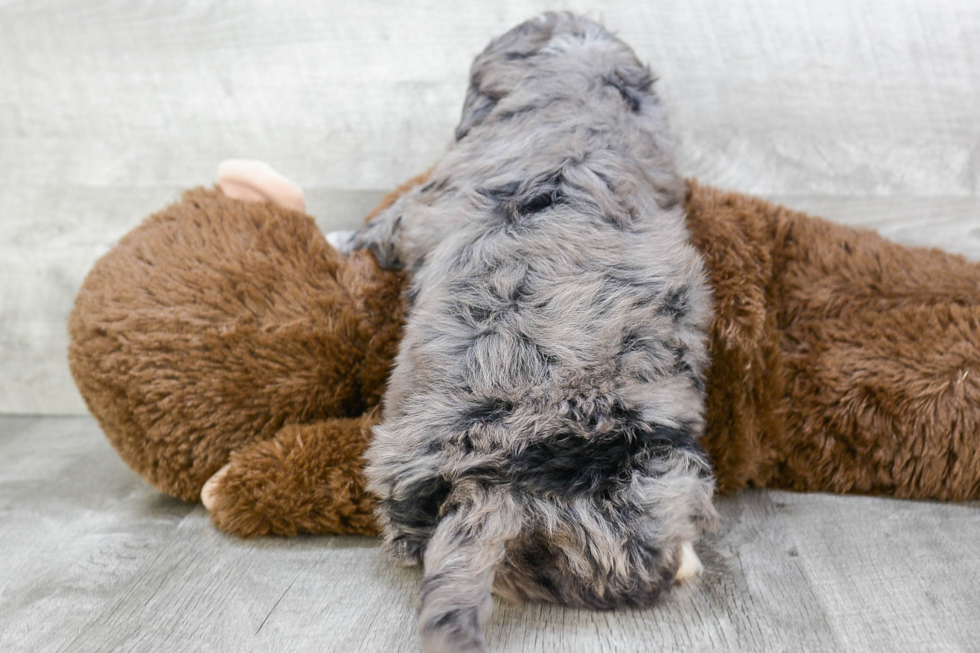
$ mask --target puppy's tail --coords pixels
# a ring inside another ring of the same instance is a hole
[[[423,649],[426,653],[449,652],[473,652],[486,650],[482,628],[492,610],[491,592],[495,567],[503,560],[506,543],[520,533],[521,521],[518,509],[505,497],[496,497],[458,508],[440,522],[427,546],[424,559],[425,575],[422,589],[419,627]]]

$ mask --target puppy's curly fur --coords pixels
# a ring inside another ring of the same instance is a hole
[[[693,542],[713,520],[713,478],[698,440],[704,428],[704,388],[711,300],[701,259],[689,242],[682,205],[684,185],[675,168],[663,110],[652,88],[653,78],[628,47],[597,24],[570,14],[548,14],[520,25],[496,40],[476,59],[456,143],[423,186],[411,190],[354,236],[351,249],[370,248],[384,265],[409,271],[409,318],[384,401],[384,417],[367,452],[369,488],[380,497],[378,515],[389,550],[400,559],[425,565],[420,628],[426,650],[482,650],[480,624],[490,612],[490,586],[505,597],[604,608],[652,603],[673,580],[683,544]]]

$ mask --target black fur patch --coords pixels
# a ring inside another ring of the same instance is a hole
[[[595,585],[588,577],[584,578],[563,574],[562,569],[567,564],[560,552],[553,551],[547,544],[547,536],[533,536],[517,551],[525,576],[532,578],[538,590],[544,593],[557,603],[588,606],[593,609],[606,610],[627,607],[640,607],[652,605],[668,585],[663,583],[642,587],[637,587],[627,592],[620,591],[601,594],[596,591]],[[659,550],[647,542],[640,541],[624,535],[628,553],[634,566],[653,567],[660,556]],[[619,516],[621,524],[634,523],[640,517],[635,507],[626,506]],[[587,550],[582,552],[588,559],[593,558]]]
[[[607,435],[581,435],[570,430],[530,444],[512,455],[508,472],[512,480],[530,491],[556,496],[608,494],[629,481],[632,473],[643,468],[649,460],[674,449],[699,450],[691,426],[671,427],[646,423],[636,411],[617,407],[607,415],[590,415],[585,422],[590,429],[597,427],[600,420],[612,420],[614,424]]]
[[[627,104],[632,112],[639,112],[641,107],[641,96],[620,77],[616,75],[604,80],[606,84],[616,89],[620,94],[622,98]]]
[[[615,88],[633,112],[639,112],[641,108],[644,99],[651,96],[650,91],[655,80],[652,75],[645,73],[636,79],[631,80],[623,77],[623,75],[618,72],[604,79],[606,84]]]
[[[464,414],[464,420],[468,422],[476,422],[484,424],[500,423],[509,415],[513,412],[514,408],[513,402],[498,398],[490,398],[471,406]]]
[[[448,179],[444,179],[440,180],[433,180],[424,185],[419,191],[423,193],[428,193],[434,191],[442,191],[446,190],[448,183]]]
[[[673,352],[675,359],[673,373],[679,376],[686,376],[690,378],[695,389],[698,393],[703,395],[705,391],[705,382],[701,374],[696,374],[691,366],[686,360],[687,350],[681,347],[677,347]]]
[[[520,552],[521,559],[530,571],[534,573],[540,587],[557,599],[557,584],[547,575],[547,571],[554,567],[553,562],[554,555],[547,545],[547,538],[536,538],[525,545]]]
[[[554,190],[543,192],[528,198],[517,205],[517,213],[524,216],[546,210],[561,201],[562,197],[560,190],[554,188]]]
[[[692,382],[695,389],[699,394],[703,396],[706,391],[706,387],[704,379],[698,375],[692,375]]]
[[[648,338],[642,335],[636,330],[631,330],[624,334],[621,340],[619,350],[621,354],[631,353],[646,350],[648,347]]]
[[[541,107],[535,106],[528,106],[517,109],[502,111],[499,113],[498,118],[501,122],[506,122],[512,120],[516,117],[527,114],[536,110]]]
[[[423,635],[430,633],[442,632],[446,642],[453,642],[453,650],[476,650],[473,645],[484,642],[480,631],[478,613],[476,607],[469,607],[449,611],[429,621],[422,626]],[[423,587],[423,601],[424,603],[425,587]]]
[[[678,319],[687,311],[689,303],[689,287],[684,286],[672,290],[664,297],[662,306],[661,313],[670,317],[674,320]]]
[[[522,218],[529,217],[546,210],[564,201],[564,194],[561,189],[563,179],[560,173],[555,173],[548,176],[523,182],[509,182],[498,187],[478,189],[478,193],[492,201],[495,205],[495,212],[509,222],[514,222]]]
[[[360,234],[373,232],[384,226],[391,230],[380,238],[369,238],[366,248],[373,253],[379,265],[384,268],[393,269],[400,269],[404,266],[395,254],[395,235],[400,229],[403,216],[399,215],[388,227],[387,221],[371,221],[364,226],[355,234],[355,238]]]
[[[405,531],[394,538],[394,542],[405,547],[409,554],[420,560],[424,553],[424,546],[438,523],[443,505],[452,489],[451,483],[441,477],[432,477],[411,486],[402,499],[388,499],[384,503],[391,521],[398,531]]]
[[[552,367],[558,362],[556,357],[535,341],[527,334],[523,332],[519,332],[518,336],[520,345],[529,355],[539,361],[546,367]]]
[[[465,298],[452,303],[452,310],[451,314],[459,324],[488,333],[494,330],[493,322],[503,314],[479,303],[469,301]]]
[[[511,304],[516,308],[524,301],[525,301],[531,290],[530,286],[531,282],[529,277],[530,273],[525,273],[520,282],[517,283],[512,289],[508,298]]]
[[[513,181],[498,187],[492,188],[484,188],[477,191],[480,195],[488,198],[497,204],[510,204],[519,191],[521,182]]]

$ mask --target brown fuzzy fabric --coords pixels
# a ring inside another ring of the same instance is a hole
[[[715,317],[712,324],[710,348],[712,362],[707,381],[707,424],[702,443],[708,452],[716,471],[718,492],[727,494],[750,485],[764,486],[775,463],[771,442],[782,435],[783,426],[778,409],[783,392],[782,356],[773,307],[778,301],[772,281],[771,240],[768,235],[767,220],[750,198],[722,193],[689,181],[686,206],[693,243],[704,257],[715,300]]]
[[[947,500],[980,498],[980,266],[936,249],[902,247],[868,231],[848,228],[752,198],[690,183],[687,204],[691,231],[707,262],[718,305],[712,335],[713,368],[708,381],[708,425],[705,445],[715,463],[722,493],[750,486]]]
[[[331,249],[310,218],[268,205],[239,202],[200,188],[148,220],[99,261],[83,285],[70,320],[72,371],[84,398],[124,460],[159,489],[195,501],[204,482],[230,459],[232,468],[217,485],[213,519],[221,529],[241,535],[313,533],[373,533],[370,498],[364,493],[360,465],[372,418],[398,341],[402,316],[401,276],[380,270],[364,252],[346,259]],[[952,254],[895,245],[870,232],[847,228],[735,193],[726,193],[691,182],[686,203],[693,240],[705,257],[716,300],[705,446],[715,465],[721,493],[752,486],[952,500],[980,498],[980,267]],[[387,196],[383,204],[426,177],[422,174]]]
[[[307,425],[294,424],[281,429],[272,440],[257,441],[231,454],[229,471],[222,477],[211,514],[214,523],[222,530],[245,537],[272,534],[291,536],[300,533],[316,533],[377,535],[373,514],[374,502],[365,490],[362,473],[363,453],[369,443],[374,416],[370,414],[354,419],[334,419]]]

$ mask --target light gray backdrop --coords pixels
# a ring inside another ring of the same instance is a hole
[[[902,242],[935,245],[980,259],[980,4],[974,0],[667,0],[594,3],[502,0],[484,3],[407,0],[181,2],[0,0],[0,412],[54,414],[85,412],[67,369],[65,323],[75,292],[94,260],[145,216],[176,198],[182,188],[211,182],[217,162],[230,157],[264,158],[307,190],[310,210],[325,230],[355,225],[383,191],[429,166],[449,142],[461,106],[470,60],[493,35],[542,10],[569,7],[603,19],[652,64],[681,140],[681,168],[704,181],[764,196],[850,224],[871,226]]]

